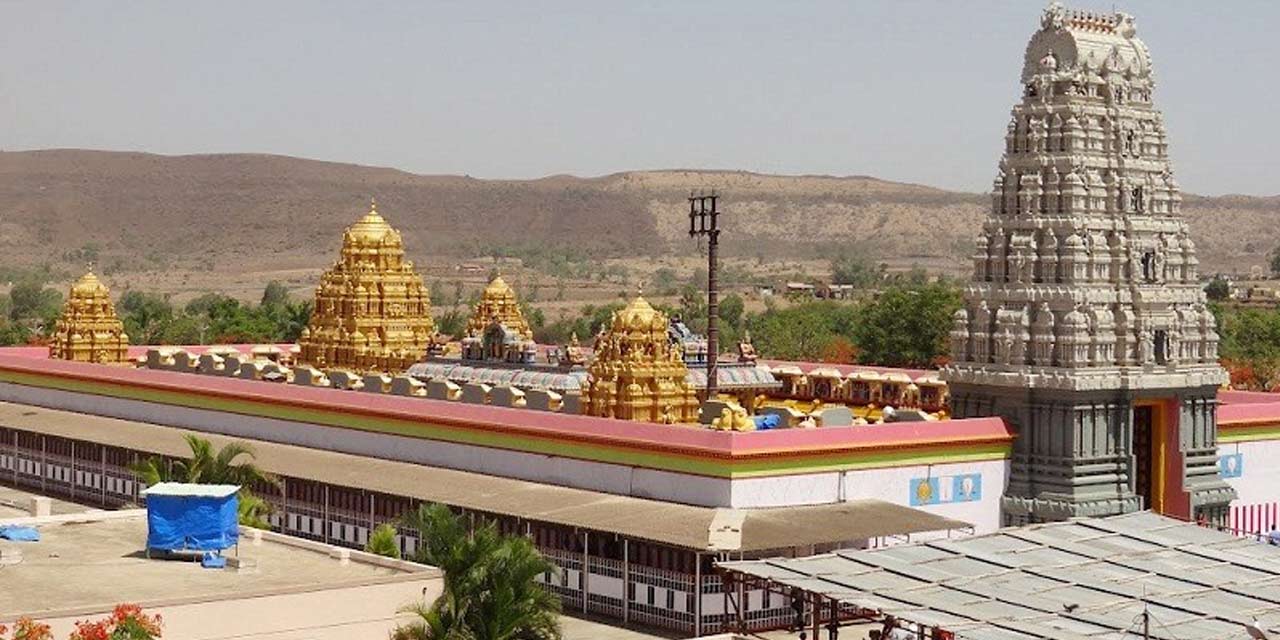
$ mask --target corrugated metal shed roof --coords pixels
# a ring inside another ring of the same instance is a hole
[[[810,557],[721,563],[721,568],[813,592],[916,624],[947,629],[957,638],[977,640],[1010,639],[1074,640],[1129,637],[1125,633],[1135,631],[1145,608],[1151,618],[1151,637],[1170,640],[1216,640],[1248,637],[1243,625],[1256,617],[1260,627],[1280,634],[1280,549],[1151,513],[1145,512],[1107,518],[1028,526],[976,537],[944,540],[865,551],[850,550]]]

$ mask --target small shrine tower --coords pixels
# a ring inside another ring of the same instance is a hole
[[[527,340],[533,340],[532,330],[524,318],[514,291],[500,275],[496,275],[488,284],[468,321],[467,328],[468,333],[482,334],[494,321]]]
[[[1003,506],[1005,525],[1148,510],[1223,524],[1234,492],[1218,475],[1216,393],[1227,376],[1218,363],[1218,334],[1198,277],[1196,250],[1180,211],[1182,199],[1170,165],[1164,118],[1152,103],[1152,59],[1129,14],[1068,11],[1054,2],[1027,46],[1021,78],[1022,101],[1014,106],[992,195],[992,210],[975,242],[974,273],[950,335],[952,362],[942,373],[950,387],[954,417],[1003,416],[1017,431]]]
[[[400,372],[423,357],[430,346],[434,331],[427,288],[411,262],[406,261],[400,233],[391,227],[376,210],[376,202],[371,204],[369,212],[345,230],[340,257],[323,276],[316,290],[315,307],[309,323],[300,336],[298,362],[316,367],[360,371]]]
[[[613,314],[610,327],[596,340],[594,359],[588,368],[589,376],[584,402],[588,415],[649,422],[684,423],[697,421],[698,403],[693,386],[687,381],[688,369],[678,349],[672,347],[668,339],[669,320],[666,314],[656,310],[642,297],[638,296],[625,308]]]
[[[108,287],[90,270],[73,284],[61,315],[50,338],[49,349],[50,358],[83,362],[106,363],[128,363],[128,338],[112,304]]]
[[[532,331],[524,318],[513,290],[499,275],[488,284],[468,321],[466,335],[462,340],[462,357],[466,360],[497,361],[526,364],[533,364],[536,360],[538,350]]]

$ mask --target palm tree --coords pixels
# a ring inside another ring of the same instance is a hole
[[[168,465],[155,456],[137,461],[128,467],[145,485],[150,486],[162,482],[178,482],[202,484],[232,484],[240,486],[238,507],[240,524],[257,528],[268,528],[265,518],[270,511],[270,505],[252,493],[250,487],[260,483],[280,486],[280,480],[251,462],[240,458],[253,459],[255,455],[251,445],[239,442],[231,442],[216,451],[210,441],[195,435],[189,434],[183,437],[191,451],[191,458],[184,460],[177,460]]]
[[[502,536],[493,522],[486,522],[470,531],[456,514],[443,505],[425,505],[403,517],[404,525],[418,529],[421,543],[413,557],[415,561],[436,566],[444,572],[444,593],[430,606],[418,605],[405,609],[420,619],[398,629],[392,636],[394,640],[558,640],[560,636],[558,617],[560,606],[558,598],[536,582],[536,577],[556,569],[555,565],[543,557],[527,538]]]

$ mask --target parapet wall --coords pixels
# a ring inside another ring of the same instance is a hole
[[[888,490],[896,495],[875,495],[890,501],[940,509],[945,515],[973,521],[973,514],[959,514],[942,503],[940,479],[980,475],[988,485],[982,495],[997,498],[1003,489],[1003,471],[1012,436],[1001,420],[991,419],[734,433],[451,402],[142,369],[127,369],[44,359],[0,350],[0,399],[23,403],[256,439],[293,444],[615,493],[705,506],[754,507],[828,503]],[[860,471],[895,467],[910,475],[899,487],[869,489]]]

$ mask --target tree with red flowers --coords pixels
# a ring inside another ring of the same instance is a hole
[[[161,618],[160,614],[146,615],[138,605],[128,604],[119,604],[108,618],[96,621],[78,621],[69,640],[154,640],[161,637]]]
[[[48,625],[36,622],[29,618],[23,617],[16,621],[13,631],[12,640],[53,640],[53,636]],[[5,625],[0,625],[0,640],[4,640],[8,631]]]

